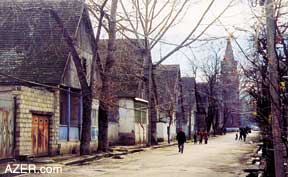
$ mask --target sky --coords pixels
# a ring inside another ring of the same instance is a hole
[[[233,1],[231,5],[219,19],[202,35],[201,40],[205,40],[214,38],[218,39],[211,42],[196,41],[188,47],[182,49],[175,53],[162,63],[165,64],[179,64],[181,69],[181,76],[193,76],[192,72],[191,59],[194,65],[201,66],[208,60],[211,53],[211,48],[219,49],[219,55],[223,58],[226,45],[226,40],[230,32],[238,42],[244,50],[251,48],[248,42],[251,34],[245,30],[251,31],[251,26],[256,22],[251,13],[249,2],[258,0],[216,0],[202,22],[195,32],[194,36],[196,36],[202,32],[225,8],[231,1]],[[162,57],[163,57],[175,47],[174,45],[169,45],[166,43],[178,44],[188,35],[198,22],[203,13],[211,2],[211,0],[189,0],[189,4],[184,8],[182,14],[177,20],[177,24],[170,28],[160,41],[152,50],[152,54],[153,62],[157,62]],[[232,43],[234,54],[234,58],[241,63],[245,63],[245,58],[233,40]],[[132,10],[131,0],[121,0],[125,3],[125,8]],[[118,18],[124,14],[119,2],[118,4]],[[197,78],[198,81],[205,81],[198,69]],[[158,21],[162,19],[169,11],[169,7],[166,12],[163,13],[159,16]],[[107,38],[107,33],[103,34],[102,38]],[[180,4],[185,0],[176,0]],[[159,3],[163,3],[165,1],[156,1]],[[143,3],[145,1],[139,1]]]
[[[208,29],[203,36],[202,39],[210,39],[214,37],[221,38],[207,44],[206,42],[196,42],[191,45],[190,48],[184,48],[167,59],[163,64],[180,64],[182,76],[192,76],[191,62],[186,57],[193,61],[195,65],[203,65],[203,61],[206,61],[209,55],[211,47],[220,48],[219,55],[224,56],[224,52],[226,47],[226,40],[229,34],[226,30],[233,34],[234,38],[237,39],[238,43],[245,49],[249,47],[248,42],[250,34],[242,29],[249,30],[254,21],[252,17],[250,9],[247,3],[248,0],[234,0],[233,5],[221,16],[219,20]],[[197,23],[200,17],[209,4],[210,0],[197,1],[197,3],[191,3],[184,18],[164,36],[163,40],[170,43],[179,44]],[[221,13],[231,0],[216,0],[208,14],[203,21],[195,34],[198,34],[212,21]],[[160,42],[152,52],[153,60],[157,61],[174,47]],[[244,62],[244,57],[233,40],[232,43],[235,59],[240,62]],[[201,75],[197,80],[203,81]]]

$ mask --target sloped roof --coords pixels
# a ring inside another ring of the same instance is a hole
[[[180,65],[159,65],[154,71],[156,86],[158,103],[162,109],[166,110],[169,109],[170,105],[168,104],[174,104],[175,100],[176,91],[175,88],[177,88],[176,85],[178,83],[178,79],[180,76]]]
[[[193,106],[196,102],[195,95],[195,87],[196,81],[195,83],[195,78],[191,77],[182,77],[181,80],[182,87],[183,99],[184,109],[186,110],[193,107]]]
[[[199,82],[201,83],[196,83],[197,91],[196,89],[197,93],[196,91],[197,101],[198,101],[197,104],[198,108],[197,108],[200,113],[204,113],[208,107],[208,94],[209,96],[208,91],[209,91],[208,88],[208,83],[204,82]]]
[[[0,72],[18,78],[35,82],[54,85],[60,84],[62,76],[69,53],[68,47],[63,37],[63,30],[59,27],[46,9],[52,9],[56,11],[60,17],[69,33],[73,37],[76,31],[83,9],[83,3],[77,0],[47,0],[43,1],[37,0],[6,0],[0,2]],[[18,83],[18,81],[0,75],[0,83],[4,84],[7,83]]]
[[[115,95],[118,97],[130,97],[134,98],[137,97],[141,97],[140,92],[143,81],[144,73],[144,69],[143,65],[144,59],[143,52],[137,41],[134,39],[117,39],[115,42],[116,47],[115,56],[115,61],[113,65],[112,72],[112,76],[113,82],[115,89]],[[101,57],[101,61],[104,67],[106,62],[107,52],[107,48],[108,40],[101,40],[99,43],[99,52]]]

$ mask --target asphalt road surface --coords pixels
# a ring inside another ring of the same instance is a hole
[[[84,165],[72,166],[63,166],[63,174],[35,175],[30,174],[26,176],[76,177],[93,177],[97,176],[106,177],[181,177],[240,177],[244,176],[242,168],[243,169],[249,155],[257,147],[252,142],[258,134],[254,132],[254,133],[248,135],[246,143],[242,141],[235,141],[235,134],[231,133],[213,138],[209,140],[208,144],[196,145],[192,143],[186,144],[185,143],[184,154],[178,153],[178,150],[176,146],[151,150],[123,156],[123,159],[117,159],[107,158],[91,162]]]

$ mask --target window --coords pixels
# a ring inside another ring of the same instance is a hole
[[[62,140],[68,140],[66,141],[75,140],[79,140],[80,131],[79,126],[81,115],[80,116],[81,110],[81,99],[80,92],[75,90],[71,92],[68,91],[69,89],[67,91],[63,90],[60,91],[60,118],[59,135],[59,139]]]
[[[91,114],[91,140],[96,140],[98,135],[98,128],[96,127],[98,127],[97,123],[98,125],[98,110],[96,109],[92,109]]]
[[[61,91],[60,94],[60,125],[67,125],[66,117],[67,109],[66,111],[67,105],[67,92],[65,91]]]
[[[98,121],[98,113],[97,109],[92,109],[91,114],[91,126],[93,127],[97,127]]]
[[[70,126],[73,127],[78,127],[80,114],[80,92],[79,94],[75,93],[71,93],[70,110]]]
[[[135,105],[135,123],[147,124],[147,104],[140,102],[135,102],[134,107]]]

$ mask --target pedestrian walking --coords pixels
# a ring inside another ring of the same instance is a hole
[[[200,136],[199,140],[199,144],[202,144],[203,138],[203,132],[201,130],[199,133],[199,138]]]
[[[235,137],[236,142],[238,139],[238,132],[237,130]]]
[[[243,139],[243,130],[244,129],[240,128],[240,132],[239,141]]]
[[[179,153],[180,151],[183,155],[184,148],[184,144],[186,141],[186,136],[184,132],[183,133],[182,128],[180,128],[177,134],[176,138],[178,142],[178,147]]]
[[[205,131],[203,136],[204,138],[205,144],[208,144],[208,140],[209,134]]]
[[[197,144],[197,132],[195,132],[193,136],[194,145],[195,144]]]
[[[246,130],[243,132],[243,140],[245,143],[247,135],[248,134]]]

